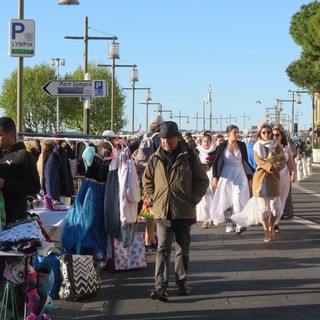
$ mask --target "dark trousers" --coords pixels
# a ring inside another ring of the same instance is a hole
[[[179,220],[172,220],[169,227],[164,224],[162,220],[157,221],[157,228],[158,246],[156,258],[155,277],[155,289],[167,289],[169,284],[169,269],[172,246],[174,238],[175,236],[175,275],[177,286],[186,282],[189,260],[189,252],[191,240],[190,237],[191,226],[189,221]]]
[[[290,188],[286,201],[285,206],[283,212],[284,215],[289,215],[293,214],[293,207],[292,196],[291,189],[291,185],[290,183]]]

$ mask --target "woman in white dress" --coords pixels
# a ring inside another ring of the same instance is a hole
[[[216,146],[214,138],[212,132],[206,131],[203,136],[201,145],[196,147],[195,152],[197,153],[210,181],[212,181],[212,170],[211,168],[213,163],[214,157],[214,153]],[[205,229],[210,226],[210,221],[212,221],[212,217],[210,215],[210,211],[213,204],[214,190],[211,183],[210,183],[206,193],[196,208],[197,212],[197,221],[203,221],[202,228]]]
[[[238,140],[239,136],[239,128],[234,125],[227,126],[228,139],[218,146],[213,166],[213,175],[212,186],[216,189],[213,202],[213,221],[215,225],[227,221],[226,232],[234,232],[234,226],[231,220],[231,216],[236,213],[239,213],[250,199],[249,188],[251,185],[254,169],[248,164],[248,159],[246,146],[244,142]],[[235,231],[239,234],[243,231],[238,225]]]
[[[242,226],[248,227],[253,224],[257,225],[261,222],[264,230],[264,242],[270,242],[272,237],[274,236],[274,231],[273,227],[276,219],[280,214],[281,205],[280,194],[280,170],[286,166],[286,160],[283,154],[283,148],[278,144],[276,140],[272,139],[272,129],[269,124],[262,124],[257,135],[257,141],[254,146],[254,156],[257,166],[253,179],[253,183],[252,188],[253,196],[242,211],[241,213],[235,214],[232,218],[233,221]]]
[[[295,182],[295,165],[292,152],[290,147],[289,147],[286,135],[280,128],[273,128],[273,138],[280,144],[283,149],[284,154],[287,164],[280,172],[280,196],[281,202],[280,215],[277,216],[274,226],[275,232],[280,232],[280,228],[279,228],[278,224],[283,213],[287,197],[289,193],[291,184]]]

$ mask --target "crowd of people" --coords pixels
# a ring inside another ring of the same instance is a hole
[[[243,234],[251,225],[261,224],[264,234],[263,241],[269,243],[280,230],[279,226],[282,215],[292,217],[293,213],[291,194],[291,185],[296,179],[294,156],[304,152],[301,145],[294,147],[280,124],[272,127],[268,124],[261,124],[257,134],[249,136],[245,143],[241,140],[239,128],[235,125],[228,125],[225,134],[214,135],[212,131],[206,131],[199,137],[193,137],[191,133],[187,133],[183,137],[176,122],[164,120],[159,114],[150,119],[150,131],[133,141],[120,141],[114,133],[106,131],[103,135],[111,135],[112,139],[84,145],[65,140],[55,141],[46,139],[36,144],[31,139],[25,143],[17,142],[14,122],[8,117],[0,118],[0,145],[2,154],[0,158],[3,168],[0,172],[0,202],[3,196],[5,210],[0,212],[2,228],[5,229],[7,223],[22,217],[27,210],[27,196],[41,192],[51,195],[53,200],[60,201],[61,196],[74,196],[74,202],[69,210],[66,223],[62,233],[62,245],[71,253],[78,251],[79,246],[87,249],[94,248],[93,256],[98,259],[106,261],[109,256],[107,235],[119,236],[120,224],[115,222],[121,204],[110,192],[115,194],[119,191],[113,186],[119,183],[119,177],[112,161],[115,150],[127,147],[135,164],[143,200],[137,206],[137,219],[143,205],[147,204],[152,214],[152,219],[146,219],[145,236],[145,249],[156,251],[155,288],[150,298],[168,302],[167,290],[169,283],[169,267],[173,241],[175,238],[175,279],[180,295],[189,295],[191,291],[187,283],[191,226],[200,221],[204,230],[216,225],[225,223],[227,233]],[[80,189],[76,190],[73,179],[78,174],[85,176]],[[67,222],[75,220],[80,221],[82,234],[75,232],[73,225]],[[108,219],[108,230],[102,228]],[[15,167],[9,166],[16,161]],[[146,145],[149,149],[146,155]]]

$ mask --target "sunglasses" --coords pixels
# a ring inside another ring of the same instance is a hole
[[[271,131],[262,131],[261,134],[271,134]]]
[[[275,134],[272,135],[278,137],[280,136],[280,133],[277,133]]]

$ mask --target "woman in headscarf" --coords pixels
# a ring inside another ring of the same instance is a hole
[[[210,131],[206,131],[203,136],[202,140],[202,144],[196,147],[195,152],[197,153],[210,181],[212,180],[212,171],[211,167],[213,163],[214,157],[214,152],[216,148],[214,137]],[[211,211],[214,194],[214,190],[210,182],[206,193],[200,202],[197,206],[197,221],[203,221],[202,228],[205,229],[209,227],[213,217],[210,217],[210,211]]]

